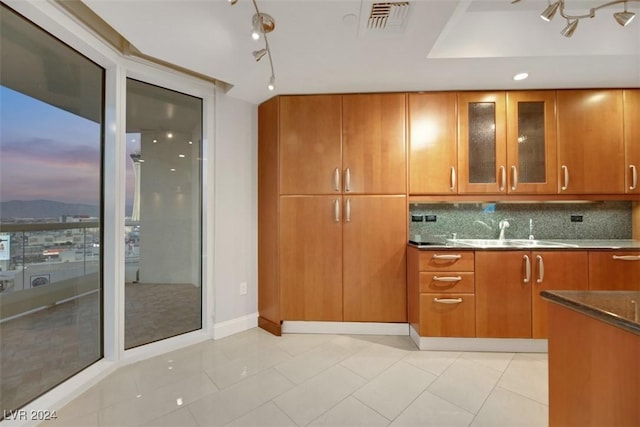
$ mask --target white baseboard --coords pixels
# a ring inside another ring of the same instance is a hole
[[[499,352],[538,353],[544,353],[548,352],[548,342],[546,339],[492,338],[469,338],[419,337],[413,327],[410,327],[410,335],[420,350],[455,351]]]
[[[222,322],[214,324],[213,329],[213,339],[215,340],[219,339],[254,328],[258,326],[258,313],[253,313],[248,315]]]
[[[282,326],[282,333],[296,333],[319,334],[343,334],[366,335],[400,335],[405,336],[409,335],[409,328],[407,323],[388,323],[366,322],[326,322],[304,321],[283,321]]]

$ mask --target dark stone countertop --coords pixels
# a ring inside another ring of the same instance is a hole
[[[545,299],[584,314],[635,334],[640,335],[640,291],[542,291],[541,296]]]

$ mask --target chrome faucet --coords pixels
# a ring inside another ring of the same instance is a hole
[[[530,240],[534,240],[533,229],[533,221],[531,218],[529,221],[529,234],[528,239]]]
[[[500,231],[498,239],[500,240],[504,240],[505,238],[505,231],[510,225],[510,223],[506,220],[501,220],[499,223],[499,229]]]

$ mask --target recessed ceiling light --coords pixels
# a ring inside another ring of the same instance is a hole
[[[514,76],[513,79],[517,81],[523,80],[527,78],[529,76],[528,73],[524,72],[523,73],[519,73]]]
[[[177,170],[175,168],[171,168],[170,171],[174,172]]]
[[[185,158],[185,156],[186,155],[182,154],[177,155],[181,158]]]

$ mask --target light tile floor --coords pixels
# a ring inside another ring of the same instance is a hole
[[[257,328],[220,340],[206,342],[123,367],[60,410],[56,421],[48,421],[41,426],[118,426],[375,426],[548,426],[547,354],[451,352],[418,351],[409,337],[388,336],[314,335],[291,334],[275,337]]]

